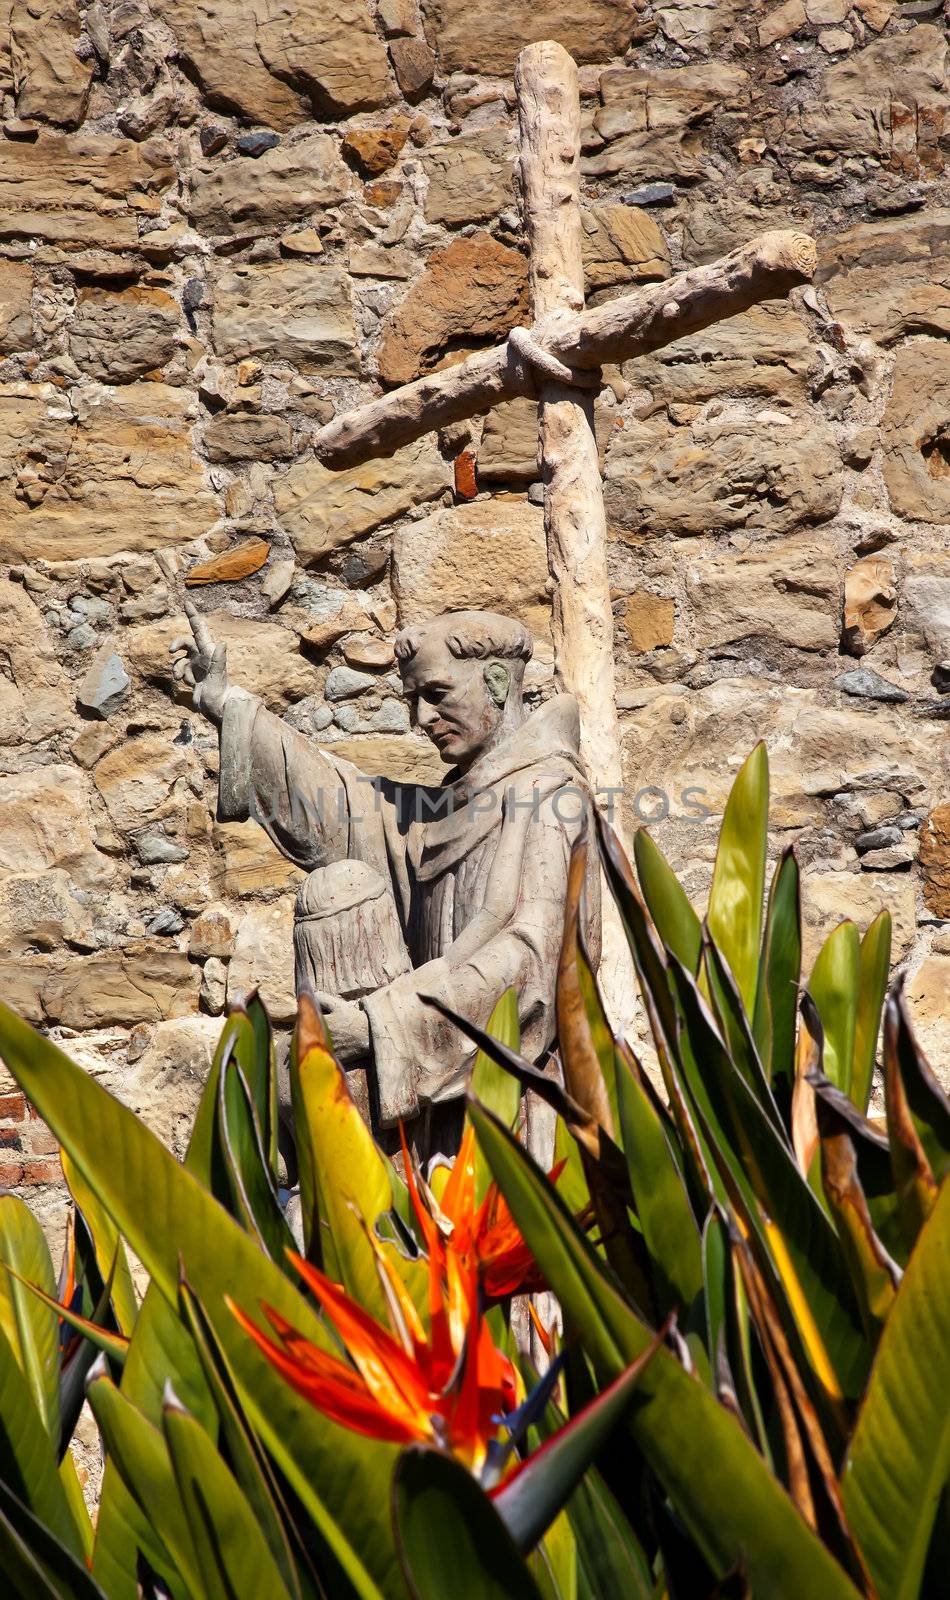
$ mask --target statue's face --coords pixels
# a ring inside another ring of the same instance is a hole
[[[494,696],[486,679],[486,662],[479,660],[458,660],[439,642],[422,646],[405,670],[404,689],[413,721],[432,741],[445,761],[466,770],[492,740],[503,721],[504,698],[498,703],[497,675]]]

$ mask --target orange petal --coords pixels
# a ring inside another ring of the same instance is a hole
[[[475,1138],[474,1127],[470,1124],[466,1129],[441,1201],[441,1209],[450,1220],[456,1224],[471,1216],[474,1209],[475,1189]]]

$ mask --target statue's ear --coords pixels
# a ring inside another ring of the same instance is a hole
[[[499,709],[503,708],[506,702],[511,684],[511,674],[509,670],[502,662],[492,661],[485,665],[483,672],[484,679],[491,699]]]

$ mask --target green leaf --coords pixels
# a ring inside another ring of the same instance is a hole
[[[700,1237],[685,1186],[659,1115],[643,1083],[640,1065],[632,1060],[629,1069],[622,1059],[617,1060],[617,1094],[624,1151],[640,1227],[652,1262],[654,1286],[663,1314],[676,1309],[684,1316],[703,1287]]]
[[[769,773],[765,744],[758,743],[736,777],[724,812],[711,886],[707,919],[710,934],[732,971],[749,1017],[754,1015],[760,954],[768,819]]]
[[[713,942],[707,936],[703,943],[702,972],[711,1007],[733,1063],[781,1136],[785,1137],[785,1129],[779,1109],[773,1097],[769,1079],[763,1067],[749,1022],[732,974]]]
[[[295,1249],[295,1242],[280,1206],[276,1185],[269,1168],[261,1129],[247,1080],[237,1061],[233,1058],[223,1065],[219,1080],[218,1101],[218,1135],[226,1160],[226,1169],[231,1191],[233,1213],[256,1239],[272,1260],[285,1270],[287,1249]]]
[[[824,1033],[823,1069],[826,1077],[839,1088],[850,1095],[855,1043],[855,1029],[860,979],[860,939],[854,922],[844,921],[835,929],[824,943],[813,968],[807,987],[819,1013]]]
[[[950,1183],[944,1182],[938,1201],[921,1231],[882,1334],[866,1392],[842,1470],[841,1490],[848,1521],[883,1600],[916,1600],[938,1503],[950,1476],[950,1411],[946,1399],[946,1375],[950,1354]]]
[[[93,1245],[100,1275],[105,1283],[112,1272],[111,1306],[120,1332],[130,1337],[138,1315],[139,1305],[124,1245],[114,1224],[64,1150],[60,1155],[66,1181]]]
[[[8,1337],[0,1330],[0,1478],[40,1521],[78,1558],[83,1557],[82,1543],[57,1466],[56,1442],[47,1432],[40,1412],[21,1370]]]
[[[665,946],[672,951],[686,968],[695,974],[698,970],[701,941],[701,923],[666,858],[645,829],[641,827],[634,836],[634,858],[641,890],[655,927]]]
[[[88,1398],[110,1457],[141,1514],[136,1531],[145,1557],[161,1575],[173,1581],[178,1574],[197,1600],[205,1600],[206,1595],[189,1526],[177,1489],[167,1446],[161,1433],[122,1394],[107,1376],[94,1376],[88,1387]]]
[[[890,968],[891,944],[891,914],[884,909],[870,924],[861,942],[859,965],[859,990],[855,1026],[850,1094],[860,1111],[866,1113],[870,1098],[882,1011]]]
[[[761,953],[753,1025],[753,1032],[765,1072],[772,1083],[783,1110],[789,1110],[794,1079],[795,1046],[801,954],[800,874],[794,854],[790,846],[783,854],[771,881]]]
[[[778,1600],[799,1600],[802,1593],[820,1594],[823,1600],[856,1600],[856,1590],[799,1516],[736,1421],[701,1383],[687,1374],[671,1351],[660,1347],[644,1372],[625,1425],[714,1571],[724,1577],[743,1554],[754,1591]],[[474,1107],[471,1114],[491,1168],[524,1237],[563,1308],[566,1325],[584,1329],[585,1350],[602,1384],[608,1383],[649,1347],[652,1335],[619,1294],[592,1247],[562,1204],[556,1191],[506,1129]]]
[[[60,1424],[59,1386],[60,1378],[58,1313],[29,1292],[28,1284],[34,1283],[47,1294],[55,1307],[55,1277],[49,1249],[41,1226],[22,1199],[6,1194],[0,1196],[0,1261],[6,1270],[0,1269],[0,1325],[22,1369],[50,1440],[58,1444]]]
[[[478,1050],[472,1069],[470,1093],[510,1127],[515,1127],[520,1113],[521,1089],[517,1081],[484,1050]],[[517,991],[511,986],[503,994],[491,1013],[486,1030],[491,1038],[498,1041],[515,1053],[520,1052],[521,1038]],[[490,1177],[480,1151],[476,1151],[475,1173],[476,1187],[476,1203],[480,1204],[486,1194]]]
[[[665,1328],[624,1372],[523,1462],[513,1478],[494,1491],[493,1503],[521,1552],[531,1550],[567,1501],[628,1408],[641,1376],[665,1338]]]
[[[24,1600],[31,1600],[34,1594],[45,1600],[53,1594],[60,1600],[105,1600],[103,1593],[80,1560],[55,1537],[52,1532],[0,1481],[0,1572],[17,1586],[14,1592]]]
[[[258,1351],[227,1309],[225,1297],[232,1294],[248,1309],[265,1300],[314,1343],[332,1350],[331,1337],[311,1307],[241,1228],[135,1116],[8,1009],[0,1005],[0,1050],[8,1067],[96,1191],[170,1307],[177,1307],[179,1257],[229,1360],[248,1419],[277,1461],[358,1593],[376,1600],[380,1588],[397,1594],[399,1581],[385,1500],[394,1450],[333,1424],[295,1395]],[[123,1379],[123,1395],[133,1367],[134,1339]],[[210,1140],[202,1137],[200,1159],[210,1159]]]
[[[399,1457],[392,1489],[393,1517],[402,1568],[413,1600],[495,1600],[540,1600],[539,1590],[496,1509],[466,1468],[449,1456],[420,1446],[410,1446]]]
[[[164,1409],[164,1435],[208,1600],[290,1600],[289,1593],[247,1500],[201,1425],[170,1398]]]
[[[840,1103],[844,1096],[830,1084],[820,1085],[811,1079],[816,1091],[815,1106],[820,1141],[822,1182],[851,1271],[851,1278],[857,1290],[868,1335],[874,1342],[892,1307],[900,1277],[900,1270],[877,1236],[859,1177],[857,1157],[850,1120],[841,1114]]]
[[[693,979],[675,963],[671,974],[684,1021],[679,1043],[683,1076],[695,1111],[704,1126],[711,1151],[737,1187],[766,1254],[783,1287],[792,1331],[800,1336],[819,1385],[834,1403],[841,1397],[857,1397],[864,1385],[869,1359],[858,1306],[851,1288],[841,1246],[830,1220],[803,1178],[791,1150],[731,1061]]]
[[[123,1335],[115,1334],[92,1319],[87,1318],[59,1303],[55,1297],[25,1279],[19,1279],[23,1287],[53,1312],[57,1320],[61,1319],[80,1333],[98,1349],[120,1365],[124,1364],[129,1349],[129,1340]]]

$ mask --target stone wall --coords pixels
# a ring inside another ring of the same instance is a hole
[[[230,650],[231,673],[275,709],[374,772],[434,777],[439,763],[408,727],[390,652],[397,624],[458,603],[495,605],[525,617],[541,640],[531,691],[550,688],[549,604],[531,401],[514,401],[477,425],[336,476],[314,461],[310,435],[338,410],[500,336],[526,313],[526,275],[514,177],[513,59],[525,41],[553,35],[581,62],[588,289],[594,298],[711,258],[769,226],[803,225],[820,238],[819,284],[608,375],[600,407],[627,777],[641,815],[668,810],[657,835],[699,896],[707,883],[720,805],[741,758],[765,736],[774,771],[774,847],[799,839],[810,951],[836,919],[889,906],[923,1032],[949,1068],[950,850],[946,770],[950,640],[950,216],[946,28],[935,0],[788,0],[773,9],[699,0],[422,0],[195,0],[0,0],[0,547],[0,945],[4,996],[139,1108],[179,1151],[224,1002],[257,979],[279,1024],[291,1019],[290,925],[296,875],[253,826],[214,823],[216,743],[170,670],[187,580]],[[52,1139],[13,1091],[0,1096],[0,1184],[26,1189],[53,1226],[62,1206]]]

